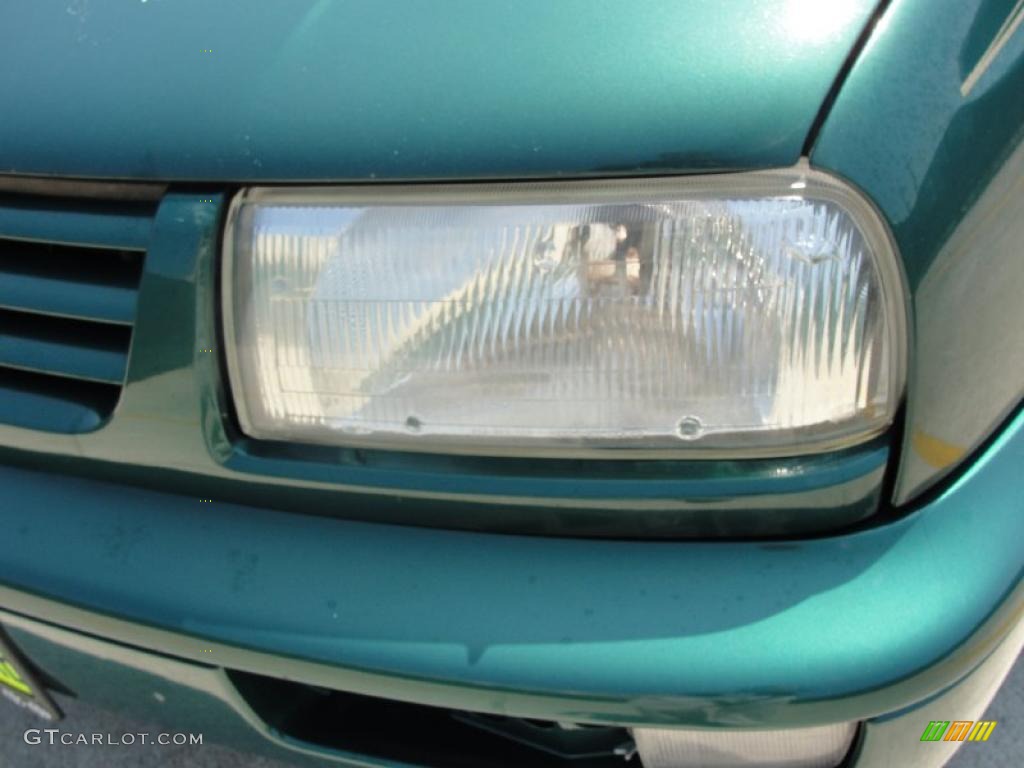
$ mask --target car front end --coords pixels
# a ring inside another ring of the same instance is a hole
[[[558,2],[207,3],[146,1],[128,6],[42,3],[0,11],[0,91],[8,106],[0,133],[0,637],[5,698],[52,720],[65,694],[271,756],[306,764],[461,766],[941,766],[959,749],[989,749],[1001,733],[983,713],[1024,644],[1019,468],[1024,464],[1024,259],[1024,37],[1020,2],[903,0],[834,3]]]

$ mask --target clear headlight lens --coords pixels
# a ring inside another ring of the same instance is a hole
[[[229,222],[224,285],[226,337],[232,389],[244,432],[258,438],[417,450],[586,456],[593,449],[729,455],[782,455],[828,449],[875,436],[890,423],[903,389],[905,318],[901,277],[888,236],[869,205],[833,178],[804,169],[790,171],[652,180],[533,184],[249,190],[236,197]]]

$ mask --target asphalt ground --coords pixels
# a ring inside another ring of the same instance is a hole
[[[0,700],[0,768],[292,768],[289,763],[266,759],[210,743],[199,746],[111,745],[69,746],[25,743],[26,730],[50,727],[38,718]],[[983,719],[999,721],[988,743],[964,744],[947,766],[951,768],[1013,768],[1024,765],[1024,661],[1019,660]],[[59,725],[62,731],[92,734],[159,733],[169,730],[166,726],[140,722],[113,714],[65,696],[56,696],[57,702],[66,715]]]

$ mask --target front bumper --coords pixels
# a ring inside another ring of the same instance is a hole
[[[525,717],[576,722],[714,727],[783,727],[851,720],[875,722],[935,699],[1003,647],[1006,670],[1019,648],[1022,611],[1019,470],[1024,463],[1024,415],[1018,415],[957,482],[928,504],[898,521],[847,535],[791,542],[657,542],[591,541],[429,530],[293,515],[84,480],[0,467],[5,502],[0,516],[8,545],[0,549],[0,606],[17,642],[55,678],[28,635],[82,633],[165,655],[199,675],[227,668],[386,698]],[[928,721],[915,714],[916,740]],[[940,719],[966,719],[971,715],[957,710]]]

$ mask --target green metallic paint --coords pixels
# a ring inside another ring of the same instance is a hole
[[[0,619],[34,663],[56,678],[66,681],[73,691],[89,691],[92,699],[111,711],[123,712],[135,721],[161,723],[178,731],[188,729],[203,733],[205,746],[214,741],[298,765],[398,766],[394,763],[350,755],[286,738],[269,727],[253,711],[226,674],[217,667],[147,652],[1,611]],[[1024,624],[1018,624],[1015,630],[965,678],[938,695],[902,711],[866,721],[847,766],[939,768],[960,744],[922,745],[919,739],[922,723],[942,717],[978,718],[1012,665],[1024,639]]]
[[[948,491],[927,507],[889,524],[843,536],[779,543],[590,541],[429,530],[319,518],[296,518],[264,510],[69,478],[0,467],[0,481],[15,501],[2,514],[13,545],[0,551],[0,604],[13,611],[177,656],[202,660],[202,648],[214,648],[222,665],[384,697],[557,720],[714,725],[817,723],[868,717],[900,709],[937,692],[974,668],[1022,618],[1024,592],[1018,585],[1024,562],[1019,545],[1020,496],[1006,491],[1016,485],[1024,455],[1024,419],[1021,415]]]
[[[914,302],[927,278],[945,268],[939,256],[955,231],[1024,138],[1024,27],[1018,28],[986,68],[978,64],[1017,4],[1013,0],[895,0],[879,23],[847,79],[812,149],[811,163],[849,179],[873,198],[889,221],[905,262],[917,330],[932,326],[951,312],[964,324],[979,324],[973,337],[985,336],[979,307],[996,299],[990,291],[963,291],[946,302]],[[937,343],[938,354],[918,355],[911,361],[905,453],[920,452],[914,441],[916,435],[943,435],[941,408],[920,417],[915,393],[930,381],[941,381],[948,391],[947,361]],[[962,395],[988,402],[996,397],[987,383],[1015,377],[1007,365],[983,366],[974,361],[975,385]],[[952,468],[934,465],[930,475],[904,482],[897,488],[897,502],[908,501]],[[968,431],[951,447],[966,455],[993,425],[986,415],[973,435]],[[1019,358],[1020,335],[1001,359],[1005,364]],[[989,252],[977,254],[978,269],[1000,269],[986,262]],[[995,403],[995,409],[1005,415],[1015,403]],[[972,73],[981,75],[971,87]]]
[[[297,449],[293,446],[275,445],[276,453],[264,455],[266,449],[244,441],[232,450],[230,466],[180,469],[64,455],[0,448],[0,458],[5,464],[90,477],[220,501],[368,521],[500,532],[586,537],[671,538],[774,537],[785,533],[827,531],[863,520],[877,508],[887,449],[878,443],[826,460],[770,466],[768,462],[725,462],[704,468],[664,461],[660,467],[639,466],[635,473],[621,462],[582,467],[564,462],[531,468],[523,462],[465,461],[450,456],[427,462],[416,456]],[[91,446],[89,436],[61,437],[61,443]],[[133,443],[137,461],[146,460],[145,442]],[[353,489],[342,482],[374,483]]]
[[[543,177],[793,165],[806,135],[848,52],[875,7],[875,0],[843,0],[822,13],[818,0],[644,0],[624,5],[613,0],[450,0],[428,3],[411,0],[308,0],[262,4],[255,13],[249,0],[101,3],[46,1],[6,5],[0,12],[0,100],[15,106],[0,122],[0,172],[71,177],[236,181]]]

